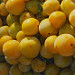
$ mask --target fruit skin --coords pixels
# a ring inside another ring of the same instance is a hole
[[[7,16],[9,14],[5,6],[5,3],[4,2],[0,4],[0,15],[5,16]]]
[[[65,24],[66,20],[66,16],[63,12],[59,11],[54,11],[56,12],[51,13],[49,17],[49,20],[51,23],[55,28],[59,28],[63,26]]]
[[[30,0],[32,1],[28,1],[26,4],[26,7],[29,11],[35,15],[38,13],[38,7],[39,1],[37,0]]]
[[[20,31],[21,30],[21,26],[19,22],[14,22],[9,28],[9,32],[10,36],[14,39],[16,39],[16,36],[19,30]]]
[[[20,23],[22,24],[24,20],[28,19],[29,18],[34,18],[34,15],[32,13],[28,12],[24,12],[20,17]]]
[[[65,69],[61,71],[59,75],[72,75],[72,71],[69,69]]]
[[[8,25],[9,26],[13,24],[14,22],[18,22],[19,20],[19,16],[14,15],[10,14],[9,14],[6,19],[6,21]]]
[[[57,66],[53,64],[49,64],[46,68],[45,73],[45,75],[58,75],[60,71],[60,70]]]
[[[57,66],[61,68],[65,68],[69,66],[70,64],[71,66],[72,60],[72,56],[68,57],[64,57],[58,54],[57,54],[55,55],[54,56],[54,62],[56,65]]]
[[[9,74],[9,70],[10,68],[8,64],[6,63],[0,63],[0,75],[8,75]]]
[[[15,65],[11,66],[9,73],[11,75],[23,75],[23,73],[19,70],[18,65]]]
[[[25,38],[21,40],[20,44],[22,55],[23,55],[28,58],[36,58],[34,57],[38,56],[39,52],[40,52],[41,46],[40,41],[35,37],[25,37]]]
[[[12,65],[15,65],[19,63],[18,59],[11,59],[6,56],[5,57],[6,62]]]
[[[18,59],[21,64],[26,65],[30,65],[31,64],[33,59],[29,58],[24,57],[26,56],[21,55]]]
[[[53,54],[47,51],[44,45],[42,45],[40,53],[41,56],[47,59],[53,58]]]
[[[56,39],[54,43],[54,47],[58,52],[60,55],[65,56],[69,56],[73,55],[75,48],[75,39],[72,35],[68,34],[63,34],[59,35]]]
[[[15,40],[11,40],[7,41],[5,44],[4,42],[3,48],[3,52],[5,55],[6,56],[10,58],[11,59],[17,59],[21,54],[20,45],[19,47],[19,42]]]
[[[13,37],[6,35],[0,38],[0,52],[2,52],[3,44],[8,41],[13,39],[11,38]]]
[[[0,17],[0,28],[3,24],[2,19]]]
[[[22,31],[27,35],[34,35],[38,33],[39,29],[39,21],[37,19],[31,18],[29,18],[25,20],[22,24]]]
[[[69,16],[69,15],[74,8],[75,10],[75,2],[72,1],[74,0],[63,0],[61,3],[61,11],[63,11],[67,16],[68,18]]]
[[[19,15],[24,11],[25,7],[25,1],[23,0],[8,0],[6,4],[6,8],[8,12],[15,15]]]
[[[52,35],[56,35],[58,33],[58,29],[53,26],[52,25],[49,20],[48,18],[43,20],[42,20],[39,26],[39,31],[40,33],[43,37],[47,37]]]
[[[69,16],[69,21],[74,28],[75,26],[75,9],[73,10],[72,10]]]
[[[65,33],[73,35],[75,38],[75,29],[70,23],[66,22],[59,30],[59,35],[63,34],[67,34]]]
[[[25,37],[26,37],[25,33],[23,31],[19,31],[16,35],[17,42],[18,40],[19,42]]]
[[[0,28],[0,38],[5,35],[9,35],[8,31],[9,29],[9,27],[7,26],[3,26],[1,27]]]
[[[35,58],[32,63],[32,68],[34,72],[43,72],[45,70],[46,66],[46,61],[42,61],[41,59],[37,58]]]
[[[58,36],[55,35],[47,37],[44,44],[45,44],[45,47],[48,52],[54,54],[58,53],[56,49],[54,47],[54,43],[57,37]]]
[[[43,12],[47,14],[48,15],[52,14],[51,13],[60,9],[60,4],[58,0],[49,0],[45,1],[42,7],[43,7]]]
[[[31,69],[31,65],[24,65],[19,63],[18,66],[21,72],[29,72]]]

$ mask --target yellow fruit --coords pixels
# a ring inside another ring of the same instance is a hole
[[[21,72],[27,72],[31,70],[31,65],[28,65],[18,64],[18,66]]]
[[[51,64],[47,65],[45,72],[45,75],[58,75],[60,71],[60,69],[54,64]]]
[[[19,30],[20,31],[21,30],[21,26],[19,22],[14,22],[9,28],[9,32],[10,36],[14,39],[16,39],[16,36]]]
[[[46,62],[41,60],[42,59],[36,58],[35,58],[32,63],[32,68],[34,72],[43,72],[45,70],[46,66]]]
[[[54,43],[57,37],[58,36],[54,35],[52,36],[48,36],[50,37],[46,38],[45,43],[45,47],[48,52],[54,54],[58,53],[56,49],[54,47]]]
[[[26,72],[22,75],[33,75],[33,72],[31,71],[27,72]]]
[[[38,57],[38,55],[40,51],[41,45],[39,40],[35,37],[25,37],[22,41],[21,39],[20,45],[22,54],[26,57],[29,58],[35,58],[37,55]]]
[[[63,11],[67,16],[68,17],[72,10],[75,9],[75,1],[73,0],[63,0],[61,3],[61,11]]]
[[[39,1],[37,0],[30,0],[32,1],[28,1],[26,4],[26,7],[29,11],[35,15],[38,13],[38,7]]]
[[[10,68],[8,64],[6,63],[0,63],[0,75],[8,75],[9,74],[9,70]]]
[[[30,65],[31,64],[33,59],[29,58],[24,57],[26,56],[21,55],[18,60],[19,60],[20,63],[24,65]]]
[[[5,57],[6,62],[12,65],[18,64],[19,63],[18,59],[11,59],[6,56]]]
[[[71,24],[71,25],[75,27],[75,9],[70,13],[69,18],[69,20]]]
[[[6,9],[7,9],[9,13],[16,15],[19,15],[24,11],[25,7],[25,1],[23,0],[8,0],[6,4]]]
[[[66,20],[66,16],[63,12],[59,11],[54,11],[56,12],[51,13],[49,17],[49,20],[52,25],[56,28],[60,28],[61,27],[65,24]]]
[[[59,36],[61,34],[65,34],[65,33],[73,35],[75,38],[75,28],[69,23],[67,22],[63,25],[65,26],[62,26],[59,30]]]
[[[9,15],[8,14],[8,12],[5,6],[5,3],[1,3],[0,6],[0,15],[5,16]]]
[[[0,17],[0,28],[3,24],[2,19]]]
[[[32,13],[28,12],[24,12],[20,17],[20,23],[22,24],[24,21],[25,20],[29,18],[34,18],[34,15]]]
[[[72,35],[68,34],[61,34],[63,35],[59,35],[56,39],[54,43],[54,48],[56,48],[56,49],[60,55],[65,56],[69,56],[73,55],[73,53],[75,50],[75,39]]]
[[[41,22],[39,26],[39,30],[40,34],[44,37],[47,37],[51,35],[56,35],[58,33],[58,29],[57,29],[53,26],[52,25],[49,20],[50,19],[45,19],[42,21]]]
[[[8,31],[9,29],[9,27],[7,26],[4,26],[0,27],[0,37],[1,37],[5,35],[9,35]]]
[[[34,35],[38,33],[39,29],[39,21],[38,20],[33,18],[28,18],[30,19],[26,19],[22,24],[22,32],[23,30],[25,34],[28,35]]]
[[[19,42],[25,37],[26,37],[25,33],[23,31],[19,31],[16,35],[17,42],[18,40]]]
[[[52,54],[46,50],[45,46],[43,45],[41,49],[40,54],[41,56],[47,59],[53,58],[53,54]]]
[[[51,13],[60,9],[60,4],[58,0],[48,0],[44,2],[43,7],[43,12],[47,14],[48,15],[52,14]]]
[[[12,40],[12,37],[7,35],[6,35],[2,37],[1,36],[0,43],[0,51],[1,49],[0,53],[2,51],[3,45],[4,43],[10,40]]]
[[[11,40],[7,41],[5,44],[4,42],[3,48],[3,52],[5,55],[6,56],[10,58],[10,59],[14,59],[18,58],[21,54],[20,45],[19,47],[19,42],[15,40]]]
[[[14,22],[18,22],[19,20],[19,16],[14,16],[16,15],[9,14],[6,19],[6,21],[9,26],[13,24]]]
[[[12,65],[14,66],[11,66],[9,73],[11,75],[23,75],[23,74],[19,69],[17,65]]]

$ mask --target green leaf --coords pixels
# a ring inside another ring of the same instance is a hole
[[[41,15],[43,11],[42,5],[40,4],[38,4],[38,10]]]

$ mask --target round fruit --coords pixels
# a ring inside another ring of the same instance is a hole
[[[29,72],[31,69],[31,65],[28,65],[18,64],[18,66],[21,72]]]
[[[12,65],[18,64],[19,63],[18,59],[11,59],[6,56],[5,57],[6,62]]]
[[[17,42],[18,40],[19,42],[25,37],[26,37],[25,33],[23,31],[19,31],[16,35]]]
[[[60,71],[60,70],[57,66],[53,64],[49,64],[46,68],[45,73],[45,75],[58,75]]]
[[[50,19],[45,19],[42,21],[41,22],[39,26],[39,31],[42,36],[47,37],[51,35],[56,35],[58,33],[58,29],[57,29],[53,26],[52,25],[49,20]]]
[[[9,32],[10,36],[14,39],[16,39],[16,36],[19,30],[20,31],[21,30],[21,26],[19,22],[14,22],[9,28]]]
[[[43,7],[43,11],[48,15],[52,14],[51,13],[60,9],[60,4],[58,0],[48,0],[44,2]]]
[[[24,65],[30,65],[31,64],[33,59],[29,58],[24,57],[26,56],[21,55],[18,60],[19,60],[20,63]]]
[[[16,15],[9,14],[6,19],[6,21],[9,26],[13,24],[14,22],[18,22],[19,20],[19,16],[14,16]]]
[[[66,22],[67,23],[63,25],[59,30],[59,36],[61,34],[65,34],[65,33],[73,35],[75,38],[75,29],[70,23]]]
[[[65,69],[61,71],[59,75],[72,75],[72,73],[70,69]]]
[[[23,30],[25,34],[28,35],[34,35],[38,33],[39,29],[39,21],[38,20],[33,18],[28,18],[30,19],[26,19],[22,24],[22,32]]]
[[[8,12],[5,6],[5,3],[2,2],[0,5],[0,15],[5,16],[9,15],[8,14]]]
[[[72,11],[69,16],[69,20],[73,27],[74,26],[75,28],[75,16],[74,12],[75,14],[75,9],[73,10]]]
[[[48,36],[50,37],[46,38],[45,43],[45,47],[48,52],[54,54],[58,53],[56,49],[54,47],[54,43],[57,37],[58,36],[54,35],[52,36]]]
[[[40,54],[41,56],[47,59],[53,58],[53,54],[52,54],[46,50],[45,46],[43,44],[40,52]]]
[[[34,18],[34,15],[32,13],[28,12],[24,12],[20,17],[20,23],[22,24],[24,21],[25,20],[29,18]]]
[[[26,7],[29,11],[35,15],[38,13],[38,7],[39,1],[37,0],[30,0],[32,1],[28,1],[26,4]]]
[[[46,62],[41,60],[42,59],[36,58],[35,58],[32,63],[32,68],[34,72],[43,72],[45,70],[46,66]]]
[[[5,35],[9,35],[8,31],[9,29],[9,27],[7,26],[3,26],[1,27],[0,28],[0,38]]]
[[[56,39],[54,43],[54,47],[58,52],[60,55],[65,56],[69,56],[73,55],[73,54],[75,50],[75,39],[72,35],[68,34],[61,34],[63,35],[59,35]]]
[[[0,47],[1,51],[0,51],[1,53],[4,43],[10,40],[12,40],[12,37],[7,35],[6,35],[2,37],[1,36],[0,43]]]
[[[22,41],[21,39],[20,45],[22,54],[26,57],[29,58],[35,58],[37,55],[38,57],[38,55],[40,51],[41,45],[39,40],[35,37],[25,37]]]
[[[72,62],[72,56],[68,57],[64,57],[58,54],[57,54],[55,55],[54,56],[54,62],[58,67],[63,68],[68,67]]]
[[[75,1],[73,0],[63,0],[61,3],[61,11],[63,11],[67,16],[68,18],[69,16],[69,15],[74,8],[75,10]]]
[[[5,44],[4,42],[3,49],[3,53],[8,57],[12,59],[14,59],[18,58],[21,54],[20,45],[19,47],[19,42],[15,40],[11,40],[7,41]]]
[[[23,75],[23,74],[19,69],[17,65],[12,65],[14,66],[11,66],[9,73],[11,75]]]
[[[19,15],[24,11],[25,7],[25,1],[23,0],[8,0],[6,3],[6,9],[7,9],[9,13],[16,15]]]
[[[56,28],[60,28],[61,27],[65,24],[66,20],[66,16],[63,12],[59,11],[54,11],[56,12],[51,13],[49,17],[49,20],[52,25]]]

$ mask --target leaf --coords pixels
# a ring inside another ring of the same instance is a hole
[[[38,10],[41,15],[43,11],[42,5],[40,4],[38,4]]]

